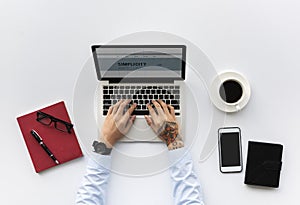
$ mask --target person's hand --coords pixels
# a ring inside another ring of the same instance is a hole
[[[180,148],[184,146],[184,144],[181,137],[180,137],[178,124],[176,120],[174,108],[170,105],[168,105],[161,100],[156,101],[152,100],[153,105],[155,106],[155,110],[153,109],[151,105],[147,104],[147,107],[149,111],[150,116],[145,115],[145,118],[147,123],[154,131],[160,138],[161,140],[165,142],[169,150]]]
[[[131,116],[132,113],[136,107],[136,106],[135,102],[124,114],[125,110],[125,109],[129,104],[131,100],[120,100],[119,102],[109,108],[107,115],[100,133],[100,141],[104,142],[107,146],[109,148],[113,147],[114,144],[126,134],[127,134],[130,129],[132,126],[136,117],[135,115]]]

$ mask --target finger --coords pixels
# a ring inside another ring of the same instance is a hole
[[[127,124],[127,128],[128,126],[130,128],[133,124],[136,118],[136,116],[134,115],[132,116],[130,116],[130,118]]]
[[[136,116],[134,115],[129,117],[131,118],[129,119],[125,128],[125,132],[127,133],[129,131],[133,124],[136,118]]]
[[[157,115],[155,111],[149,103],[146,104],[148,105],[146,105],[149,111],[149,114],[152,116],[150,117],[155,117],[153,118],[157,117]]]
[[[153,125],[152,124],[152,121],[150,117],[146,115],[144,115],[146,121],[149,126]]]
[[[164,113],[161,107],[161,106],[157,101],[153,100],[152,101],[152,102],[154,105],[156,109],[158,114],[161,115],[165,114]]]
[[[146,121],[149,126],[154,130],[156,130],[154,128],[154,124],[152,118],[150,116],[146,115],[144,115]]]
[[[170,111],[170,114],[173,115],[171,116],[175,118],[175,111],[173,106],[169,105],[168,106],[168,107]]]
[[[113,112],[111,113],[116,114],[120,105],[123,101],[124,100],[122,100],[118,101],[114,106],[113,104]]]
[[[108,111],[107,115],[111,115],[113,110],[113,106],[110,106]]]
[[[158,101],[166,114],[170,114],[169,110],[168,109],[167,104],[162,101],[163,100],[158,100]]]
[[[131,106],[127,111],[124,116],[125,120],[126,120],[130,119],[132,114],[134,110],[137,106],[137,104],[135,103],[132,105]]]
[[[133,115],[132,117],[131,115],[130,122],[132,122],[132,124],[133,124],[136,118],[136,115]]]
[[[125,106],[129,104],[131,100],[127,99],[128,100],[122,100],[124,101],[120,104],[117,112],[116,115],[121,116],[123,116],[124,112]]]
[[[128,118],[132,115],[133,112],[137,105],[135,102],[132,106],[131,104],[131,107],[127,110],[126,115]]]

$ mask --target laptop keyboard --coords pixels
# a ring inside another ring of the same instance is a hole
[[[153,106],[151,101],[159,99],[163,101],[167,104],[173,105],[175,111],[175,115],[180,115],[180,86],[176,85],[149,86],[137,85],[122,85],[108,86],[104,85],[103,88],[103,115],[107,115],[108,110],[110,106],[116,104],[119,100],[124,99],[132,99],[131,104],[136,102],[137,106],[135,110],[134,109],[133,115],[149,115],[149,112],[146,106],[147,102],[148,103]]]

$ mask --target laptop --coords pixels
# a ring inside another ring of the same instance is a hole
[[[133,115],[136,115],[136,119],[130,131],[119,141],[130,142],[162,142],[147,124],[144,115],[150,115],[145,104],[150,103],[152,99],[156,100],[160,99],[174,107],[177,120],[180,126],[181,133],[184,132],[184,113],[185,101],[184,92],[186,49],[186,45],[92,45],[92,50],[97,76],[99,82],[95,96],[95,105],[96,117],[98,125],[101,128],[110,106],[115,104],[121,99],[132,99],[131,103],[138,103]]]

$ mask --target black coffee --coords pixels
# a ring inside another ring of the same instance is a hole
[[[225,102],[230,103],[234,103],[238,101],[242,96],[243,92],[243,90],[241,86],[237,81],[232,80],[228,80],[224,82],[223,83],[219,89],[219,93],[221,97]]]

